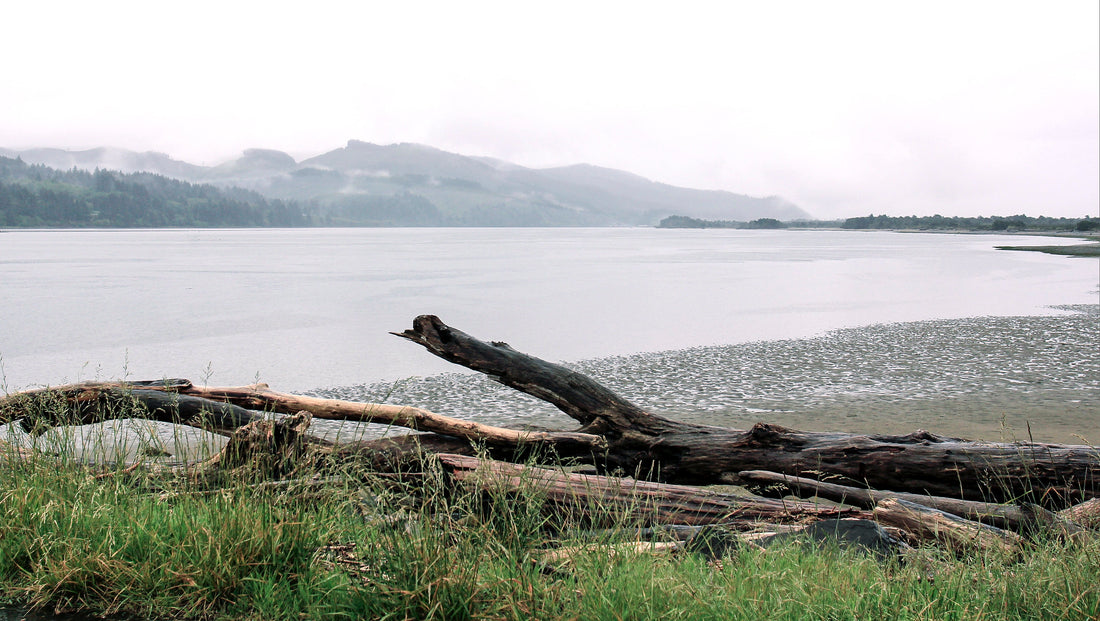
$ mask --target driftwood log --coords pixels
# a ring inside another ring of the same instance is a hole
[[[32,390],[8,395],[0,400],[0,421],[6,422],[19,419],[22,429],[33,434],[39,434],[52,427],[100,422],[104,420],[122,418],[140,418],[193,426],[224,435],[229,435],[238,428],[264,418],[262,414],[227,402],[185,394],[185,390],[191,386],[191,382],[183,379],[167,379],[158,381],[112,382],[90,382]]]
[[[1062,519],[1070,521],[1084,527],[1093,529],[1100,530],[1100,498],[1093,498],[1089,500],[1058,512],[1058,516]]]
[[[960,552],[969,550],[992,551],[1014,554],[1020,552],[1022,540],[1018,535],[995,527],[964,519],[955,515],[919,504],[899,499],[885,499],[874,509],[874,518],[880,523],[896,527],[913,534],[925,541],[938,543],[950,549]]]
[[[186,380],[117,384],[84,384],[10,395],[0,400],[0,419],[22,418],[36,429],[65,422],[50,419],[49,408],[27,406],[59,396],[71,404],[72,417],[81,422],[134,413],[121,405],[141,402],[148,417],[221,430],[234,429],[275,412],[293,415],[305,411],[315,418],[382,423],[427,432],[423,444],[454,446],[453,438],[487,447],[493,456],[530,455],[528,447],[544,447],[552,455],[595,465],[601,472],[623,474],[674,484],[746,483],[743,471],[764,470],[791,476],[826,477],[848,486],[986,502],[1027,501],[1060,508],[1084,499],[1100,496],[1100,451],[1090,446],[970,442],[919,431],[905,435],[872,435],[798,431],[764,423],[742,430],[686,423],[646,412],[591,379],[567,368],[516,351],[504,343],[486,343],[448,326],[433,316],[419,316],[411,329],[399,334],[443,358],[488,375],[506,385],[554,404],[581,425],[575,431],[521,431],[466,421],[411,407],[321,399],[275,392],[263,384],[224,388],[194,386]],[[393,450],[422,444],[386,441]]]
[[[1030,443],[988,443],[941,437],[922,430],[906,435],[868,435],[804,432],[761,423],[746,431],[681,422],[654,415],[625,400],[598,383],[567,368],[519,352],[502,342],[485,343],[445,324],[434,315],[416,317],[412,328],[397,335],[423,346],[437,356],[488,375],[506,385],[549,402],[580,423],[579,433],[602,437],[608,447],[591,458],[601,468],[629,473],[654,473],[661,481],[689,484],[741,482],[740,471],[765,470],[798,476],[809,473],[828,475],[859,486],[920,494],[986,501],[1002,501],[1026,498],[1037,503],[1066,506],[1070,501],[1100,495],[1100,452],[1095,447]]]
[[[603,512],[615,519],[625,515],[639,520],[646,525],[663,524],[681,524],[690,525],[773,522],[799,522],[846,517],[869,518],[869,513],[848,507],[735,495],[697,487],[639,481],[629,477],[612,477],[564,472],[558,469],[534,467],[461,455],[439,454],[438,458],[451,478],[461,484],[484,491],[501,492],[532,492],[557,511],[573,511],[580,515],[591,516]]]
[[[900,500],[956,515],[966,519],[1021,533],[1055,532],[1064,537],[1072,537],[1083,533],[1085,529],[1068,519],[1035,504],[1003,504],[964,500],[953,498],[879,490],[870,490],[766,471],[744,471],[738,475],[748,483],[764,486],[777,486],[804,498],[818,497],[854,506],[873,509],[881,502],[889,499]]]

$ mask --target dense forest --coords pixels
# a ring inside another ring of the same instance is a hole
[[[658,224],[658,228],[729,228],[740,229],[819,228],[917,230],[970,231],[1014,232],[1023,231],[1069,231],[1084,232],[1100,230],[1100,218],[1070,218],[1034,217],[1019,215],[1004,217],[912,216],[897,217],[882,215],[870,215],[831,221],[804,221],[782,222],[767,218],[748,222],[703,220],[682,216],[668,216]]]
[[[318,224],[309,209],[294,201],[270,200],[252,191],[188,183],[149,173],[126,174],[99,169],[92,172],[76,169],[62,171],[39,165],[30,165],[18,159],[0,157],[0,227],[125,227],[142,228],[165,227],[294,227]]]

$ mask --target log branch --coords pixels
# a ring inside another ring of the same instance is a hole
[[[437,356],[449,361],[486,374],[502,384],[550,403],[583,425],[594,426],[602,419],[614,422],[604,432],[650,426],[659,419],[624,399],[592,379],[569,369],[517,351],[504,342],[484,342],[445,324],[437,316],[423,315],[415,318],[412,330],[390,333],[421,345]]]
[[[606,444],[601,436],[575,432],[525,431],[487,425],[446,416],[416,407],[366,403],[310,397],[278,392],[261,383],[242,387],[207,387],[191,386],[180,389],[184,394],[210,400],[227,402],[249,409],[291,414],[305,410],[315,418],[392,425],[419,431],[431,432],[495,446],[515,447],[523,444],[552,446],[563,454],[597,451],[605,448]]]

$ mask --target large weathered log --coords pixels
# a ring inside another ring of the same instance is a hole
[[[564,367],[518,352],[504,343],[486,343],[446,325],[435,316],[417,316],[412,329],[396,334],[423,346],[433,354],[488,375],[506,385],[549,402],[582,424],[578,432],[603,436],[609,448],[593,458],[606,469],[628,472],[656,472],[662,480],[679,483],[739,482],[739,471],[766,470],[788,474],[823,473],[872,488],[970,499],[1000,501],[1023,498],[1054,505],[1100,494],[1100,453],[1094,447],[1029,443],[984,443],[937,436],[922,430],[906,435],[858,435],[843,433],[803,432],[761,423],[746,431],[685,423],[654,415],[626,401],[593,380]]]
[[[528,466],[461,455],[439,454],[438,458],[448,473],[458,482],[491,491],[532,492],[560,510],[576,510],[590,517],[601,512],[629,515],[646,524],[681,524],[694,525],[737,522],[754,523],[758,521],[793,522],[842,517],[867,517],[866,513],[856,509],[802,502],[740,496],[695,487],[639,481],[628,477],[610,477],[572,473],[554,469]]]
[[[1085,530],[1052,512],[1034,504],[1010,505],[889,491],[870,490],[766,471],[745,471],[738,474],[742,479],[750,483],[767,485],[780,485],[805,498],[815,496],[866,508],[874,508],[881,500],[892,499],[904,500],[1001,528],[1024,533],[1047,531],[1057,532],[1064,536],[1073,536]]]

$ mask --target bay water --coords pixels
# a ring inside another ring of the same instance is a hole
[[[1100,374],[1097,303],[1100,298],[1100,264],[1094,259],[999,251],[994,246],[1060,243],[1039,237],[848,231],[665,230],[645,228],[491,229],[312,229],[0,231],[0,388],[7,391],[86,380],[185,377],[200,384],[237,385],[263,380],[277,390],[400,402],[497,422],[570,427],[551,410],[487,384],[388,332],[406,329],[418,314],[435,314],[448,324],[485,340],[504,340],[520,351],[578,366],[658,412],[733,427],[757,418],[804,428],[860,426],[869,414],[923,398],[941,404],[985,394],[966,410],[981,410],[987,436],[1022,402],[1025,422],[1061,408],[1078,411],[1057,438],[1099,428]],[[952,410],[920,407],[898,424],[922,426],[922,416],[951,428]],[[1070,393],[1040,394],[1057,384]],[[873,379],[890,369],[890,383]],[[948,358],[931,354],[959,348]]]

